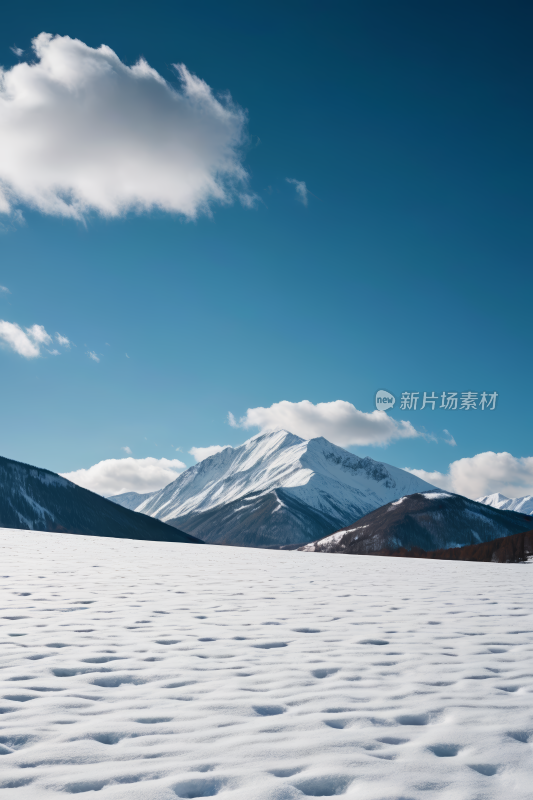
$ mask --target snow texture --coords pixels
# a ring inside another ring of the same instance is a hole
[[[395,559],[147,542],[16,530],[1,530],[2,600],[0,794],[8,800],[66,800],[72,795],[103,800],[169,800],[215,796],[221,800],[292,800],[339,795],[356,800],[527,800],[533,784],[533,588],[531,566]]]
[[[524,514],[533,515],[533,497],[531,495],[510,499],[500,493],[496,493],[491,495],[479,498],[478,498],[477,502],[504,510],[509,510]]]

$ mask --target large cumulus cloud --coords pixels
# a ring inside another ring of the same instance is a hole
[[[181,85],[177,90],[142,58],[132,67],[123,64],[113,50],[104,45],[95,49],[76,39],[42,33],[33,40],[35,63],[20,63],[0,73],[0,212],[11,213],[18,204],[26,204],[45,213],[80,220],[90,211],[112,218],[130,211],[165,210],[191,218],[208,211],[214,202],[229,203],[238,195],[247,206],[251,196],[245,191],[247,174],[242,165],[242,148],[246,118],[244,111],[233,104],[229,95],[218,99],[206,82],[191,74],[183,64],[174,65]]]
[[[385,445],[396,439],[410,438],[422,435],[407,421],[397,421],[383,411],[363,412],[355,408],[353,404],[343,400],[314,404],[306,400],[298,402],[284,401],[272,404],[269,408],[261,407],[251,408],[238,420],[230,413],[228,417],[231,427],[258,428],[262,431],[281,429],[287,430],[305,439],[309,439],[321,436],[342,447],[376,445]]]
[[[86,469],[81,469],[67,473],[61,473],[63,477],[82,487],[107,497],[131,491],[143,493],[159,490],[174,480],[186,467],[182,462],[176,459],[156,458],[150,457],[139,459],[129,457],[118,459],[108,459],[100,462]]]
[[[533,494],[533,457],[516,457],[506,451],[498,453],[487,451],[471,457],[462,458],[451,463],[445,473],[405,468],[411,473],[437,486],[473,499],[499,492],[510,498]]]

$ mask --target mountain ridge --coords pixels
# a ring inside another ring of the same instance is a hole
[[[201,543],[197,538],[175,528],[122,507],[88,490],[78,486],[67,479],[46,469],[0,457],[0,527],[22,529],[158,541],[192,542]]]
[[[131,491],[129,492],[124,492],[118,495],[107,496],[106,499],[130,510],[134,510],[142,503],[152,496],[156,492],[140,493]]]
[[[321,436],[307,441],[283,429],[258,434],[236,448],[226,448],[186,470],[171,483],[142,502],[134,509],[199,536],[207,542],[267,547],[286,546],[318,538],[394,499],[415,491],[436,489],[432,485],[403,470],[367,457],[362,458],[333,444]]]
[[[403,548],[409,551],[414,548],[429,551],[462,547],[484,543],[531,529],[531,518],[525,514],[492,508],[462,496],[444,492],[433,491],[406,496],[381,507],[328,536],[300,547],[300,551],[354,554],[358,555],[379,554],[388,555]]]
[[[516,498],[509,498],[499,492],[494,494],[478,498],[476,502],[482,503],[489,506],[503,510],[509,510],[518,512],[528,514],[533,516],[533,496],[529,495]]]

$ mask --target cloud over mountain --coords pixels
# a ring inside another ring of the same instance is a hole
[[[226,449],[231,446],[227,446],[211,445],[213,446],[201,447],[193,447],[188,451],[194,458],[197,463],[204,460],[209,457]]]
[[[500,492],[508,497],[518,497],[528,494],[533,494],[533,457],[517,458],[506,452],[497,453],[489,451],[467,458],[460,459],[451,463],[446,473],[404,468],[409,472],[418,477],[442,488],[472,499]]]
[[[260,407],[248,409],[245,415],[237,421],[230,411],[228,417],[229,425],[238,428],[257,428],[261,431],[284,429],[305,439],[310,439],[321,436],[342,447],[376,445],[384,445],[394,440],[422,436],[408,421],[396,421],[385,412],[376,410],[369,413],[360,411],[352,404],[346,401],[338,400],[330,402],[314,404],[306,400],[298,402],[282,401],[267,408]]]
[[[139,459],[128,457],[120,459],[107,459],[96,464],[87,469],[81,469],[67,473],[62,473],[62,477],[66,478],[76,484],[104,496],[110,496],[132,491],[140,493],[146,493],[158,490],[172,482],[185,468],[185,464],[176,459],[156,458],[150,457]]]
[[[246,115],[228,96],[217,98],[206,83],[190,73],[183,64],[174,65],[181,84],[177,90],[143,59],[128,68],[106,44],[95,49],[74,38],[41,33],[31,43],[36,59],[34,63],[20,63],[0,73],[0,212],[11,213],[21,202],[48,214],[81,220],[91,210],[107,217],[155,209],[181,214],[191,219],[208,210],[214,202],[227,203],[240,195],[246,206],[252,197],[246,191],[247,174],[241,163]]]

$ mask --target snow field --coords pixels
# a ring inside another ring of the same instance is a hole
[[[533,771],[533,587],[531,566],[445,562],[132,541],[3,529],[0,533],[1,592],[0,797],[21,800],[65,800],[74,794],[97,800],[169,800],[215,796],[221,800],[294,800],[341,795],[350,800],[490,800],[531,798]]]

